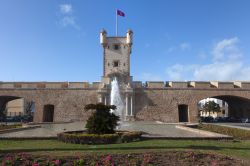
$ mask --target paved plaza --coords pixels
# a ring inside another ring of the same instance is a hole
[[[146,135],[150,135],[156,137],[182,138],[190,138],[197,137],[195,138],[210,137],[214,137],[219,135],[217,134],[204,134],[204,132],[195,131],[182,129],[177,127],[180,124],[169,124],[153,122],[135,121],[137,122],[124,122],[117,128],[120,130],[139,131],[143,131]],[[85,122],[74,122],[72,123],[50,124],[41,124],[41,127],[20,131],[13,132],[2,134],[0,134],[0,138],[23,138],[40,137],[38,138],[45,137],[43,138],[50,137],[56,137],[57,134],[61,132],[68,131],[84,130]]]

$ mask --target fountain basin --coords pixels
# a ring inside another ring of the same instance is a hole
[[[70,131],[64,132],[57,134],[57,137],[59,141],[62,141],[66,143],[83,144],[106,144],[123,143],[142,140],[141,139],[142,132],[138,131],[116,131],[115,133],[111,134],[88,134],[86,130],[81,130],[83,131]]]

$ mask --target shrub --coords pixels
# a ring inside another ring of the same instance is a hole
[[[118,141],[119,137],[119,135],[117,134],[105,134],[101,135],[95,134],[88,134],[86,133],[82,134],[78,134],[72,133],[74,134],[66,133],[61,133],[59,134],[58,135],[58,140],[68,143],[83,144],[107,144],[116,143]]]
[[[15,128],[19,128],[23,126],[21,124],[17,124],[9,125],[1,124],[0,126],[0,130],[10,129]]]
[[[68,143],[81,144],[108,144],[115,143],[130,142],[140,140],[142,133],[143,132],[136,132],[120,131],[116,133],[112,134],[92,134],[84,133],[82,130],[80,134],[80,132],[68,132],[60,133],[56,136],[58,136],[58,140]]]
[[[114,130],[118,124],[119,118],[119,116],[117,116],[113,113],[110,112],[110,109],[116,109],[116,106],[112,105],[105,105],[101,103],[97,103],[99,104],[90,104],[85,106],[85,110],[95,110],[92,114],[87,121],[86,125],[87,131],[90,134],[113,134],[114,132]]]
[[[233,128],[229,127],[221,126],[209,124],[201,124],[199,125],[198,126],[199,130],[200,129],[209,131],[218,133],[227,135],[232,136],[235,138],[240,139],[250,139],[250,131],[242,129]]]
[[[85,163],[84,159],[79,159],[74,161],[74,166],[84,166],[85,164]]]
[[[123,132],[120,134],[121,142],[130,142],[140,140],[142,133],[143,132],[134,131],[132,132]]]

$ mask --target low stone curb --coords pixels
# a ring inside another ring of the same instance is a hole
[[[35,126],[29,126],[25,127],[15,128],[8,129],[0,130],[0,134],[10,133],[13,132],[27,130],[36,128],[40,128],[42,126],[38,125],[33,125]]]
[[[212,138],[228,139],[233,139],[233,137],[231,136],[220,134],[208,131],[201,130],[188,127],[179,125],[174,126],[179,129],[180,129],[188,131],[197,133],[206,135],[207,137]]]
[[[57,137],[56,136],[53,136],[49,137],[0,137],[0,140],[57,140]]]
[[[72,121],[67,121],[69,122],[31,122],[27,124],[30,125],[35,125],[48,124],[63,124],[72,123]]]
[[[166,136],[150,135],[142,135],[141,141],[142,140],[150,140],[154,139],[165,140],[231,140],[234,138],[230,137],[172,137]]]

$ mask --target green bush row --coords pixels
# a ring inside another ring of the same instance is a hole
[[[19,128],[23,126],[21,124],[17,124],[9,125],[1,124],[0,126],[0,130],[12,129],[13,128]]]
[[[137,131],[133,131],[129,132],[125,131],[126,132],[117,132],[119,135],[122,143],[123,142],[130,142],[140,140],[142,133],[143,132]]]
[[[97,135],[99,134],[92,134],[82,133],[67,132],[63,133],[59,133],[58,136],[57,134],[58,140],[68,143],[81,144],[107,144],[118,143],[135,141],[140,140],[142,133],[140,132],[119,132],[112,134],[103,134]]]
[[[222,126],[207,124],[201,124],[199,125],[198,126],[199,130],[200,129],[209,131],[218,133],[227,135],[232,136],[237,139],[250,139],[250,131],[241,129],[234,128]]]

